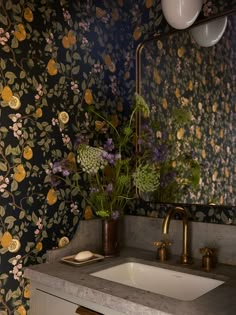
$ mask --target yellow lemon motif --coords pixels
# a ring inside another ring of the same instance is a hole
[[[16,253],[20,249],[21,245],[20,241],[17,239],[12,239],[10,243],[8,245],[8,251],[12,253]]]
[[[101,9],[102,8],[96,7],[96,16],[97,18],[101,18],[105,16],[106,15],[106,11]]]
[[[57,196],[56,192],[52,187],[48,192],[47,197],[47,201],[48,205],[52,205],[56,203],[57,201]]]
[[[22,41],[26,39],[26,33],[23,23],[22,25],[21,23],[17,25],[16,28],[16,32],[15,30],[14,34],[18,41]]]
[[[161,82],[161,78],[159,73],[157,69],[154,69],[153,75],[154,79],[159,86]]]
[[[18,97],[14,96],[12,96],[8,103],[9,107],[15,110],[18,110],[20,108],[21,104],[20,99]]]
[[[193,83],[191,79],[189,82],[188,90],[189,89],[191,92],[193,89]]]
[[[106,55],[105,55],[104,59],[105,63],[107,66],[111,65],[112,61],[110,55],[108,54]]]
[[[65,236],[63,236],[63,238],[62,236],[58,242],[58,247],[61,248],[62,248],[69,244],[69,238]]]
[[[24,293],[23,294],[25,298],[29,299],[31,295],[30,288],[30,284],[27,284],[24,289]]]
[[[91,207],[90,206],[86,206],[84,213],[84,218],[87,220],[91,219],[93,217],[93,213]]]
[[[130,77],[130,72],[128,71],[126,71],[124,75],[125,80],[128,80]]]
[[[185,52],[185,50],[183,46],[179,48],[178,47],[177,55],[178,53],[178,57],[181,57],[179,58],[183,57],[183,56]]]
[[[117,8],[113,8],[115,9],[112,9],[112,18],[114,21],[118,21],[119,19],[119,12]]]
[[[92,91],[90,89],[86,89],[84,98],[86,103],[89,105],[91,105],[93,102],[93,98]]]
[[[180,93],[179,88],[176,88],[175,93],[176,98],[179,98],[180,97]]]
[[[202,64],[202,60],[200,52],[197,52],[196,55],[197,62],[198,64]]]
[[[119,124],[119,122],[118,115],[112,115],[112,122],[111,120],[112,125],[116,128]]]
[[[27,147],[24,147],[23,153],[23,157],[27,160],[30,160],[33,156],[33,152],[30,146],[25,146]]]
[[[168,105],[167,99],[165,97],[162,101],[162,107],[165,109],[167,109]]]
[[[58,117],[59,121],[63,123],[64,124],[68,123],[69,119],[69,116],[67,112],[63,111],[59,113]]]
[[[99,120],[95,121],[95,127],[96,131],[100,131],[105,125],[105,122],[103,121],[97,121]]]
[[[177,133],[177,139],[180,140],[183,138],[185,131],[183,128],[180,128]]]
[[[22,305],[21,305],[17,308],[17,312],[21,315],[26,315],[26,310],[24,306]]]
[[[69,161],[71,169],[72,168],[75,172],[77,169],[76,158],[74,153],[72,152],[70,152],[67,156],[67,160]]]
[[[153,2],[152,0],[146,0],[145,2],[146,8],[150,8],[152,6]]]
[[[26,176],[26,172],[23,165],[21,164],[19,164],[16,168],[16,170],[13,176],[16,181],[19,182],[23,181],[24,180]]]
[[[109,65],[108,69],[109,67],[109,71],[114,73],[116,70],[116,66],[114,62],[113,62]]]
[[[136,27],[133,33],[133,37],[135,41],[136,39],[136,41],[141,37],[142,33],[141,28],[140,27]]]
[[[50,59],[47,65],[47,70],[49,74],[49,75],[53,76],[57,75],[58,71],[57,67],[57,63],[54,61],[56,60]]]
[[[12,240],[12,236],[7,230],[2,236],[1,240],[0,241],[3,248],[7,248],[10,243]]]
[[[28,8],[25,8],[24,13],[24,17],[26,21],[31,22],[32,22],[34,17],[32,12],[30,8],[26,7]]]
[[[68,49],[70,46],[70,44],[68,36],[63,36],[62,40],[62,44],[64,48]]]
[[[3,101],[8,102],[10,101],[13,96],[13,94],[11,88],[9,86],[5,86],[3,89],[1,94]]]
[[[43,246],[42,242],[38,242],[36,245],[36,248],[39,253],[43,248]]]
[[[38,108],[35,113],[35,116],[38,118],[42,117],[43,113],[41,108]]]

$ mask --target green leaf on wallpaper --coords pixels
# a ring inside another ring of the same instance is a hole
[[[70,56],[70,51],[67,50],[66,55],[66,61],[69,63],[73,62],[72,61],[71,54]]]
[[[7,53],[10,52],[10,47],[5,45],[5,47],[4,45],[1,49],[5,52]]]
[[[78,95],[74,95],[73,98],[73,104],[77,104],[79,100],[79,96]]]
[[[11,229],[14,225],[15,220],[16,222],[16,218],[12,216],[8,216],[4,221],[5,224],[8,224],[8,229]]]
[[[11,184],[11,192],[13,192],[17,191],[18,187],[18,184],[14,179]]]
[[[79,65],[77,66],[72,68],[72,74],[74,75],[78,74],[80,70],[80,66]]]
[[[59,80],[59,84],[62,85],[66,84],[65,83],[65,76],[61,76]]]
[[[8,21],[7,17],[2,15],[1,13],[0,15],[0,22],[5,25],[8,25]]]
[[[0,275],[0,280],[3,280],[8,278],[8,275],[4,273],[3,273],[1,274]],[[0,314],[1,314],[1,313],[0,312]]]
[[[26,75],[25,71],[22,70],[20,73],[20,79],[24,79]]]
[[[81,57],[78,52],[74,52],[72,56],[74,60],[81,60]]]
[[[12,1],[11,0],[7,0],[6,3],[6,8],[7,10],[11,10],[12,8]]]
[[[5,299],[7,303],[11,298],[12,296],[12,292],[13,291],[9,290],[6,295],[6,298]]]
[[[12,9],[16,14],[21,14],[21,8],[20,4],[16,4],[18,5],[14,5],[13,4]],[[14,18],[16,17],[15,15]]]
[[[18,48],[19,44],[18,39],[17,41],[16,37],[13,37],[11,43],[11,48],[15,49]]]
[[[13,149],[12,149],[11,145],[8,145],[5,150],[5,155],[7,156],[13,153]]]
[[[5,76],[8,80],[8,84],[13,84],[15,79],[16,79],[16,75],[12,72],[8,71],[9,72],[6,72]]]
[[[2,205],[1,207],[0,205],[0,216],[3,217],[5,216],[5,210]]]
[[[22,220],[25,216],[25,211],[21,210],[23,211],[20,211],[19,215],[19,219]]]
[[[58,209],[60,210],[58,211],[61,211],[65,209],[65,201],[62,201],[60,204]]]
[[[6,172],[7,170],[7,165],[5,163],[1,162],[0,163],[0,171]]]
[[[0,61],[1,59],[0,63],[1,69],[4,70],[5,70],[6,66],[6,64],[4,60],[4,59],[1,58]]]

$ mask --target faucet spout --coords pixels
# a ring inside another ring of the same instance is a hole
[[[162,229],[162,233],[164,234],[168,234],[169,230],[169,227],[171,219],[175,213],[180,213],[182,217],[183,225],[183,246],[181,258],[181,264],[190,264],[192,261],[189,255],[188,242],[188,214],[184,208],[180,207],[176,207],[170,209],[167,214],[163,221]]]

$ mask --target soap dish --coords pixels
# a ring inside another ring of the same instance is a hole
[[[91,263],[98,261],[100,261],[104,259],[104,256],[97,254],[93,253],[93,256],[89,259],[85,261],[79,261],[75,260],[75,255],[68,256],[61,258],[61,262],[62,262],[75,266],[79,266]]]

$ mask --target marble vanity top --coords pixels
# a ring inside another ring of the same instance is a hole
[[[157,261],[153,252],[130,248],[122,249],[120,257],[106,258],[102,261],[77,267],[68,265],[59,261],[42,264],[29,267],[25,270],[25,277],[53,289],[58,289],[65,293],[84,299],[86,299],[103,306],[108,307],[123,314],[134,315],[165,315],[169,314],[184,315],[236,315],[236,301],[235,297],[236,291],[236,267],[228,265],[219,265],[211,272],[203,272],[200,267],[200,262],[195,262],[192,266],[184,267],[176,263],[176,257],[171,261],[163,263]],[[127,286],[103,279],[99,279],[89,274],[127,261],[134,261],[175,270],[225,281],[224,284],[204,295],[192,301],[182,301],[172,298]]]

